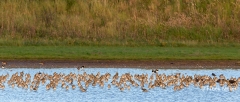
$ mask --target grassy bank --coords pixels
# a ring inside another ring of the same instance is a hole
[[[236,47],[115,47],[107,46],[103,47],[102,45],[101,47],[95,46],[37,46],[39,47],[33,46],[1,46],[0,49],[0,60],[11,60],[26,59],[33,60],[37,59],[50,60],[240,60],[240,48]]]
[[[16,46],[29,45],[45,45],[49,46],[54,45],[110,45],[133,46],[151,45],[156,46],[236,46],[240,45],[240,28],[240,4],[239,0],[0,0],[0,45],[12,45]]]

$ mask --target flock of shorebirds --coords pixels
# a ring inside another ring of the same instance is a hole
[[[164,89],[172,87],[174,91],[181,90],[190,86],[191,84],[202,89],[204,86],[208,86],[210,89],[216,87],[218,83],[222,87],[228,87],[230,92],[238,89],[238,84],[240,81],[240,77],[238,78],[231,77],[230,79],[226,79],[222,73],[218,78],[213,72],[211,76],[207,75],[199,75],[195,74],[194,76],[190,76],[179,73],[171,74],[173,75],[158,74],[158,69],[153,69],[151,75],[145,74],[137,74],[131,75],[130,73],[126,73],[121,75],[117,72],[113,75],[109,73],[102,74],[101,75],[99,71],[96,75],[92,74],[88,74],[84,71],[83,74],[69,73],[71,74],[58,73],[54,72],[53,75],[40,72],[36,73],[33,77],[33,79],[29,73],[17,72],[11,76],[8,74],[0,76],[0,89],[5,89],[5,81],[9,87],[15,88],[15,87],[37,91],[40,85],[46,86],[46,91],[51,89],[56,90],[59,85],[66,90],[79,88],[81,92],[86,92],[89,86],[104,88],[105,84],[110,91],[111,87],[118,88],[120,91],[129,90],[133,87],[136,88],[140,88],[143,92],[147,92],[153,89],[158,87]],[[83,71],[84,66],[76,68],[79,71]],[[2,63],[2,66],[4,66],[8,63]],[[111,82],[109,83],[109,79]]]

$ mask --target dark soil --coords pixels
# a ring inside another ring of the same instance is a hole
[[[64,61],[46,60],[11,60],[9,61],[0,61],[3,62],[7,62],[7,65],[5,65],[5,68],[75,68],[83,66],[85,66],[85,68],[136,68],[163,69],[227,69],[231,68],[236,69],[240,69],[240,61],[234,60],[172,60],[152,61],[137,61],[131,60],[125,61],[111,60],[98,60],[78,61],[72,61],[68,60]],[[43,62],[43,65],[39,64]]]

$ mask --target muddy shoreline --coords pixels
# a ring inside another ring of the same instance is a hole
[[[172,60],[152,61],[143,61],[127,60],[122,61],[116,60],[83,60],[79,61],[61,60],[60,61],[54,60],[11,60],[9,61],[0,61],[3,62],[7,62],[7,65],[5,65],[5,68],[75,68],[83,66],[86,68],[135,68],[160,69],[227,69],[231,68],[236,69],[240,69],[240,61],[234,60]]]

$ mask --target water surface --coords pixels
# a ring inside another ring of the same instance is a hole
[[[227,87],[221,87],[217,85],[217,87],[213,89],[209,89],[206,85],[203,89],[201,89],[192,85],[179,91],[174,91],[172,86],[164,89],[157,87],[153,89],[149,90],[149,92],[142,92],[140,87],[136,88],[132,86],[130,90],[125,90],[122,92],[116,87],[112,86],[109,90],[106,85],[112,81],[110,80],[105,84],[104,88],[100,88],[98,85],[94,87],[90,85],[87,92],[81,92],[78,87],[74,90],[71,89],[67,90],[61,88],[61,85],[58,85],[58,87],[55,91],[51,89],[52,90],[46,90],[45,85],[40,85],[38,91],[31,91],[29,88],[28,90],[16,87],[14,88],[9,87],[5,81],[5,89],[0,90],[0,96],[1,102],[45,102],[49,101],[62,102],[113,102],[117,101],[120,102],[179,102],[200,102],[198,101],[212,102],[216,101],[221,102],[228,102],[226,101],[235,102],[240,102],[240,90],[238,90],[231,92],[230,93]],[[236,78],[240,77],[240,70],[236,69],[225,69],[227,70],[219,69],[209,70],[205,69],[199,70],[191,70],[187,69],[183,70],[177,69],[168,69],[164,70],[162,69],[157,73],[161,74],[164,73],[168,75],[179,73],[192,76],[195,74],[206,75],[211,75],[213,72],[217,75],[223,74],[227,77],[225,78],[236,77]],[[0,69],[0,75],[5,75],[8,73],[10,76],[15,73],[18,72],[30,73],[32,77],[39,72],[47,73],[52,75],[54,72],[61,73],[69,74],[70,73],[83,74],[83,71],[79,71],[75,68],[61,68],[43,69],[21,68],[14,69]],[[94,73],[92,74],[97,74],[99,71],[101,74],[109,73],[112,75],[110,78],[117,72],[121,75],[127,73],[131,73],[132,75],[137,74],[148,74],[149,76],[152,74],[151,70],[147,69],[118,68],[88,68],[83,70],[89,74]]]

